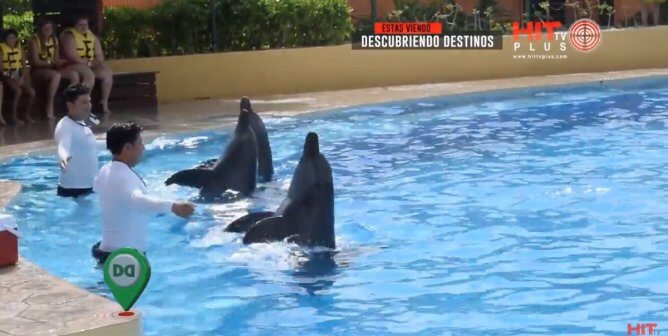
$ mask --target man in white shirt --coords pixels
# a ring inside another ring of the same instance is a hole
[[[64,93],[67,107],[67,115],[60,120],[56,126],[54,136],[57,146],[61,169],[57,192],[58,196],[75,198],[92,193],[93,182],[99,167],[98,156],[99,147],[103,147],[103,143],[97,141],[91,129],[86,125],[85,120],[89,120],[92,105],[89,88],[81,83],[67,88]]]
[[[104,263],[106,259],[114,250],[125,247],[134,248],[145,253],[148,245],[148,223],[158,214],[171,212],[184,219],[194,212],[194,205],[188,203],[168,201],[147,194],[146,186],[143,181],[132,168],[139,163],[143,153],[144,147],[141,136],[142,128],[134,123],[122,123],[111,126],[106,135],[107,149],[113,154],[113,160],[107,163],[101,168],[94,181],[94,192],[99,195],[103,225],[102,241],[93,246],[93,257],[100,263]]]

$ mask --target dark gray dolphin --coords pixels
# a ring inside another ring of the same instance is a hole
[[[272,179],[274,172],[272,160],[272,154],[267,131],[265,125],[260,117],[253,109],[249,97],[242,97],[240,104],[240,109],[246,109],[250,114],[250,126],[255,134],[258,144],[258,174],[261,178],[261,182],[268,182]]]
[[[249,112],[250,122],[250,126],[254,133],[258,143],[258,163],[257,172],[261,182],[270,182],[274,174],[272,154],[267,131],[265,125],[259,115],[253,111],[249,97],[242,97],[240,103],[240,110],[245,110]],[[216,159],[211,159],[200,164],[199,168],[210,168],[216,163]]]
[[[301,159],[293,174],[287,197],[281,204],[276,212],[265,212],[249,214],[234,221],[225,230],[229,232],[246,232],[243,240],[244,244],[260,242],[288,240],[307,246],[320,246],[335,249],[334,214],[334,192],[331,168],[325,157],[320,153],[317,133],[309,133],[306,138]]]
[[[212,167],[199,167],[178,172],[166,180],[165,185],[176,184],[200,189],[199,196],[209,201],[221,196],[227,189],[239,192],[244,196],[248,196],[255,190],[257,169],[257,140],[250,126],[250,114],[243,109],[239,115],[233,138],[221,156]]]

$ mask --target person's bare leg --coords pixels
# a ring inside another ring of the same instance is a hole
[[[81,79],[81,77],[78,71],[71,66],[69,66],[65,68],[60,70],[59,73],[62,79],[64,79],[68,80],[68,84],[67,88],[72,86],[80,83]]]
[[[20,97],[22,92],[21,88],[16,80],[12,78],[7,78],[6,83],[9,87],[13,95],[13,99],[11,108],[13,121],[16,124],[24,124],[18,117],[18,106],[20,101]]]
[[[95,75],[91,69],[87,65],[79,64],[73,64],[68,66],[63,70],[67,73],[75,72],[77,75],[76,83],[73,84],[73,81],[71,81],[69,86],[71,86],[82,82],[92,90],[94,86],[95,82]],[[69,77],[67,78],[74,79]]]
[[[93,71],[88,67],[83,65],[83,69],[79,70],[78,71],[81,77],[81,82],[82,82],[92,91],[95,85],[95,75]]]
[[[28,104],[25,111],[25,120],[29,123],[33,123],[34,121],[31,117],[31,113],[32,113],[36,94],[34,89],[30,85],[26,84],[22,86],[22,91],[27,95],[28,99]]]
[[[660,3],[653,3],[652,6],[653,17],[653,21],[654,25],[659,25],[660,13]]]
[[[47,78],[48,82],[47,95],[47,107],[46,111],[47,113],[47,117],[49,120],[53,120],[56,118],[54,112],[55,96],[57,92],[61,80],[61,76],[59,72],[55,71],[49,71]]]
[[[111,113],[108,106],[108,102],[113,84],[113,74],[111,70],[108,66],[104,64],[100,64],[93,69],[96,78],[101,79],[101,103],[105,114]]]

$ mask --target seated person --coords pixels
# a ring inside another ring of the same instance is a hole
[[[108,102],[113,83],[113,74],[111,70],[104,62],[103,52],[100,41],[89,29],[89,19],[84,15],[78,15],[75,19],[73,27],[65,29],[60,36],[61,53],[68,66],[82,74],[82,80],[88,87],[93,88],[96,78],[101,79],[101,102],[104,113],[110,113],[108,106]]]
[[[30,85],[29,69],[27,67],[26,61],[23,56],[23,52],[18,40],[18,35],[16,31],[12,29],[8,29],[5,33],[3,41],[0,45],[0,56],[2,60],[2,80],[3,84],[8,86],[13,94],[13,100],[11,108],[14,123],[19,124],[23,123],[18,116],[18,107],[20,99],[22,93],[24,93],[29,97],[29,102],[24,115],[26,121],[31,122],[33,121],[30,116],[35,96],[35,92]]]
[[[55,120],[54,109],[54,99],[60,84],[61,76],[69,79],[71,86],[78,84],[80,76],[76,70],[71,67],[67,67],[59,57],[59,45],[53,31],[53,25],[50,20],[43,18],[38,21],[36,34],[31,39],[28,46],[28,57],[31,67],[32,80],[35,85],[43,85],[47,86],[47,117],[51,120]]]

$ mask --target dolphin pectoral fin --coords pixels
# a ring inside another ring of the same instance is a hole
[[[198,165],[195,169],[210,169],[217,163],[218,159],[216,157],[215,159],[211,159],[206,161],[204,161]]]
[[[259,222],[251,227],[243,238],[243,243],[248,244],[273,241],[281,241],[293,233],[289,224],[284,217],[269,217]]]
[[[188,170],[184,170],[176,173],[170,177],[165,181],[165,184],[168,185],[174,184],[196,188],[201,188],[208,179],[212,176],[213,172],[212,170],[204,169],[190,169]]]
[[[264,219],[275,215],[275,212],[259,212],[257,213],[251,213],[237,219],[227,226],[225,230],[227,232],[235,232],[239,233],[242,232],[246,232],[254,225],[260,221]]]

